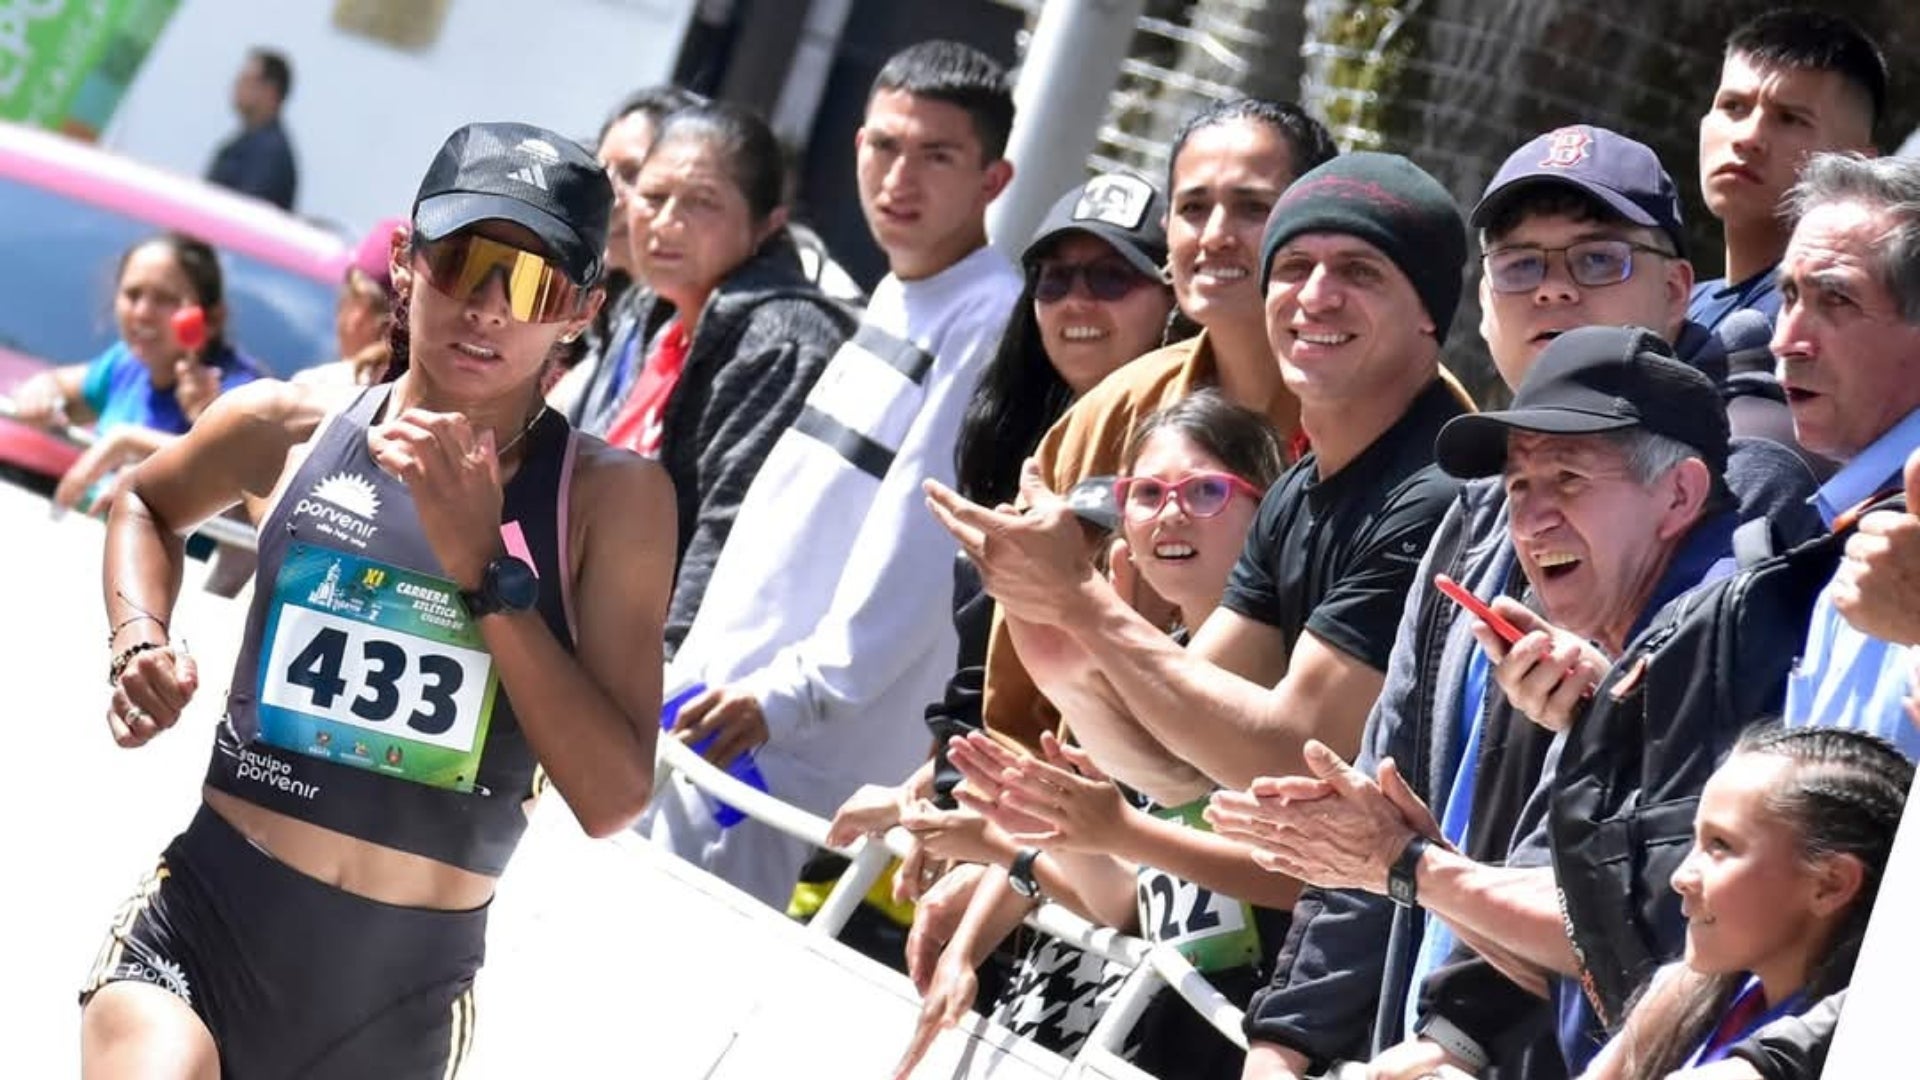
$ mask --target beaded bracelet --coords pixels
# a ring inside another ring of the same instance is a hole
[[[117,687],[121,677],[129,663],[137,656],[145,652],[167,648],[165,644],[148,641],[134,644],[117,654],[110,665],[109,685]]]

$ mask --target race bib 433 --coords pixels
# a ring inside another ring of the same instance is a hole
[[[498,687],[492,661],[452,583],[340,551],[294,544],[275,582],[261,651],[258,702],[259,740],[289,751],[374,770],[400,778],[462,792],[472,791]]]

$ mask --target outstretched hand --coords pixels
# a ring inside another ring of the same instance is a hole
[[[1007,613],[1043,625],[1067,626],[1084,608],[1088,586],[1107,587],[1095,571],[1085,532],[1064,499],[1046,487],[1035,461],[1028,459],[1023,465],[1020,488],[1026,511],[980,506],[931,478],[923,484],[929,510],[954,537],[980,574],[984,586]]]
[[[1256,779],[1247,792],[1218,792],[1204,815],[1217,832],[1252,846],[1255,860],[1261,867],[1324,888],[1353,888],[1384,893],[1390,868],[1416,832],[1437,840],[1441,833],[1429,810],[1408,789],[1389,759],[1381,764],[1382,777],[1389,790],[1352,767],[1322,743],[1309,740],[1303,753],[1311,776]]]
[[[923,991],[923,1001],[912,1038],[893,1072],[894,1080],[906,1080],[924,1058],[942,1031],[958,1026],[972,1007],[978,992],[978,975],[964,949],[948,947],[943,951],[929,984]]]
[[[827,847],[846,850],[862,837],[879,838],[901,821],[906,802],[901,788],[867,784],[855,791],[835,812],[825,837]]]

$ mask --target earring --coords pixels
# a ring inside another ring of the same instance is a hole
[[[562,335],[560,340],[564,343],[571,344],[575,342],[580,335],[578,332],[567,333]]]

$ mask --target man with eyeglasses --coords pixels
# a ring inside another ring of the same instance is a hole
[[[1499,481],[1469,481],[1438,529],[1406,603],[1380,699],[1369,719],[1358,769],[1372,777],[1386,757],[1400,763],[1413,794],[1432,807],[1447,839],[1480,861],[1464,885],[1485,887],[1500,915],[1544,950],[1559,932],[1557,921],[1536,927],[1513,912],[1554,911],[1550,871],[1520,878],[1501,864],[1545,865],[1545,846],[1514,844],[1531,834],[1530,798],[1541,778],[1551,735],[1489,706],[1503,703],[1471,633],[1477,619],[1435,592],[1431,579],[1443,572],[1483,598],[1520,594],[1526,587],[1508,532],[1507,498]],[[1545,133],[1510,154],[1471,215],[1482,245],[1481,330],[1504,382],[1517,389],[1543,350],[1566,332],[1588,326],[1646,326],[1678,343],[1682,360],[1713,352],[1713,336],[1685,321],[1685,307],[1692,281],[1677,190],[1651,148],[1606,129],[1578,124]],[[1340,1056],[1371,1053],[1389,1076],[1420,1065],[1500,1065],[1539,1077],[1566,1074],[1554,1037],[1555,1017],[1542,1000],[1457,941],[1450,927],[1374,892],[1309,889],[1295,909],[1295,924],[1270,990],[1249,1009],[1250,1077],[1299,1076]],[[1816,526],[1797,501],[1812,491],[1812,479],[1790,453],[1772,444],[1741,441],[1727,477],[1743,500],[1741,516],[1797,517],[1794,538]]]

